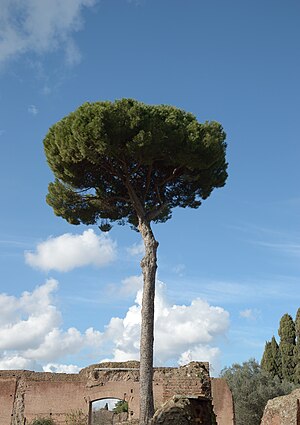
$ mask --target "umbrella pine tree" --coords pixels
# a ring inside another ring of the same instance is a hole
[[[158,243],[153,234],[151,223],[162,223],[171,218],[173,208],[178,207],[198,208],[214,189],[224,186],[227,178],[225,154],[226,149],[225,134],[220,124],[216,122],[199,123],[193,115],[174,107],[163,105],[146,105],[131,99],[113,101],[86,103],[51,127],[44,140],[44,147],[48,163],[55,176],[55,181],[49,184],[49,191],[47,201],[57,215],[62,217],[72,224],[100,224],[100,229],[108,231],[113,223],[124,224],[128,223],[141,234],[145,248],[145,255],[141,262],[144,283],[143,288],[140,352],[140,424],[147,424],[154,412],[152,387],[153,367],[153,337],[155,282]]]

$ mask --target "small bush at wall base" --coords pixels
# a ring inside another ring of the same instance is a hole
[[[38,418],[34,419],[31,423],[30,421],[30,425],[55,425],[54,421],[50,418]]]

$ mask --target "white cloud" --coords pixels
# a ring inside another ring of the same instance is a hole
[[[33,105],[29,105],[28,108],[28,113],[34,116],[38,114],[38,109],[35,105],[31,104]]]
[[[252,310],[250,309],[246,309],[242,311],[240,311],[240,316],[244,318],[250,318],[252,315]]]
[[[144,245],[143,241],[138,242],[140,243],[135,243],[131,246],[127,248],[127,251],[130,255],[135,256],[140,256],[144,255],[145,251]]]
[[[20,369],[22,370],[26,369],[29,370],[41,371],[42,369],[40,365],[38,363],[31,359],[27,359],[19,355],[14,355],[10,356],[5,353],[0,357],[0,370],[11,370],[15,369],[16,370]]]
[[[45,271],[54,270],[65,272],[69,271],[75,268],[90,265],[101,267],[111,263],[116,257],[116,243],[111,240],[107,235],[96,235],[92,229],[88,229],[81,235],[64,234],[58,237],[53,237],[37,245],[36,252],[25,252],[25,259],[26,263],[33,267],[41,269]]]
[[[220,370],[219,369],[219,363],[220,349],[217,347],[211,347],[207,345],[198,345],[193,348],[186,351],[182,353],[180,357],[179,362],[180,365],[184,365],[196,359],[198,360],[201,359],[201,361],[206,361],[212,364],[214,369]]]
[[[82,346],[83,340],[83,336],[78,330],[74,328],[69,328],[65,333],[62,329],[54,328],[49,332],[44,335],[44,338],[41,344],[34,348],[30,348],[24,351],[24,355],[29,358],[33,358],[39,360],[45,361],[49,361],[53,359],[59,358],[70,353],[76,353]]]
[[[105,357],[111,357],[116,361],[123,361],[131,359],[139,359],[139,347],[141,312],[142,289],[138,289],[135,302],[127,311],[124,317],[113,317],[105,327],[103,333],[90,327],[83,332],[75,328],[63,329],[61,313],[56,306],[53,295],[58,287],[58,282],[50,278],[45,284],[38,287],[31,292],[24,292],[19,298],[0,293],[1,320],[0,325],[0,369],[27,369],[66,372],[76,372],[80,369],[74,362],[68,366],[63,360],[72,356],[79,356],[86,351],[95,356],[94,362]],[[220,353],[217,343],[219,337],[223,337],[229,326],[229,313],[222,308],[213,306],[198,298],[194,300],[188,305],[172,305],[167,301],[165,285],[158,280],[157,285],[155,304],[155,336],[154,355],[156,365],[183,364],[192,360],[209,361],[213,363],[213,367],[218,368],[218,361]],[[134,276],[123,280],[137,287],[141,285],[142,276]]]
[[[44,335],[52,329],[60,324],[61,320],[61,315],[54,306],[50,304],[50,293],[56,290],[57,284],[56,280],[50,279],[43,286],[38,288],[31,293],[25,292],[19,299],[2,294],[0,296],[0,305],[4,305],[7,300],[7,308],[2,309],[1,316],[0,339],[0,350],[22,350],[32,346],[37,347],[43,341]]]
[[[82,369],[76,365],[69,365],[53,363],[50,363],[42,367],[44,372],[61,373],[67,373],[72,374],[77,373]]]
[[[67,62],[71,64],[80,61],[80,53],[72,38],[72,33],[80,30],[83,26],[83,21],[82,14],[83,8],[93,6],[97,0],[29,0],[25,1],[19,0],[0,0],[0,64],[14,57],[25,53],[32,52],[40,54],[59,49],[64,48]]]
[[[243,310],[239,312],[240,317],[251,320],[256,320],[260,313],[259,311],[255,309],[255,310],[249,308],[244,310]]]
[[[38,287],[31,292],[24,292],[19,298],[0,293],[1,320],[0,325],[0,369],[25,369],[42,370],[42,365],[46,362],[44,368],[51,367],[55,368],[59,371],[76,370],[75,366],[64,365],[56,363],[57,360],[65,356],[75,354],[87,347],[98,347],[102,344],[103,337],[102,333],[91,328],[82,333],[73,326],[65,331],[61,327],[61,314],[54,303],[53,293],[58,289],[58,282],[53,279],[48,279],[46,283]]]
[[[203,360],[202,353],[206,353],[204,360],[212,360],[215,364],[219,353],[218,348],[211,345],[215,343],[218,337],[225,334],[229,326],[229,314],[223,308],[211,306],[206,302],[200,299],[193,300],[190,305],[170,305],[166,299],[165,290],[165,285],[158,281],[156,286],[155,313],[155,363],[159,365],[178,360],[181,364],[187,357],[191,360]],[[140,321],[142,292],[141,288],[137,293],[135,304],[129,308],[124,318],[112,318],[105,332],[104,339],[112,339],[113,343],[113,360],[118,361],[122,361],[132,359],[138,359],[139,355]]]

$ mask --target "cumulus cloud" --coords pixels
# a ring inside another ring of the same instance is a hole
[[[58,282],[51,278],[31,292],[24,292],[19,298],[0,293],[1,320],[0,325],[0,369],[27,369],[74,373],[81,368],[75,364],[67,364],[63,359],[80,356],[88,350],[89,354],[94,356],[93,362],[106,358],[117,361],[123,361],[131,359],[139,359],[139,350],[142,292],[142,276],[133,276],[124,280],[128,286],[133,285],[137,292],[134,304],[130,306],[123,317],[113,317],[105,327],[103,331],[89,328],[82,332],[73,327],[64,330],[62,326],[62,316],[55,303],[54,293],[58,287]],[[209,305],[206,301],[196,298],[188,305],[169,304],[166,294],[166,286],[158,280],[157,285],[155,304],[155,332],[154,361],[156,365],[165,365],[184,364],[193,360],[210,361],[214,368],[218,368],[220,351],[217,345],[220,337],[224,336],[229,326],[229,314],[223,308]]]
[[[61,358],[79,352],[82,348],[100,346],[103,338],[102,333],[91,328],[82,333],[73,327],[63,331],[61,314],[55,305],[54,294],[58,287],[58,281],[50,279],[31,292],[24,292],[19,298],[5,294],[0,294],[1,321],[0,326],[0,369],[23,369],[42,370],[42,365],[46,364],[46,369],[51,366],[59,371],[75,370],[73,366],[63,365],[55,362]]]
[[[189,349],[181,354],[178,362],[180,365],[184,365],[196,359],[203,361],[207,361],[211,363],[212,364],[214,369],[219,369],[219,363],[220,349],[217,347],[212,347],[208,345],[199,345],[192,348],[194,349]]]
[[[112,262],[116,257],[116,243],[111,240],[108,236],[101,234],[97,236],[92,229],[88,229],[80,235],[75,235],[67,233],[57,237],[52,237],[42,243],[38,244],[35,252],[25,252],[25,259],[26,263],[33,267],[38,268],[45,271],[54,270],[62,272],[66,272],[78,267],[93,265],[97,267],[102,267]]]
[[[216,364],[220,353],[218,348],[213,346],[219,337],[225,334],[229,326],[229,313],[222,308],[209,305],[206,301],[199,299],[193,300],[190,305],[172,305],[167,301],[165,285],[158,280],[157,285],[155,304],[155,363],[159,365],[177,362],[181,364],[193,360],[207,360]],[[112,318],[106,329],[105,338],[111,338],[113,342],[113,360],[120,361],[139,358],[140,319],[142,298],[142,289],[139,289],[136,297],[135,304],[129,308],[124,318]]]
[[[5,294],[0,294],[0,306],[4,306],[7,301],[7,305],[1,312],[0,343],[0,350],[9,350],[13,349],[18,350],[26,349],[28,347],[37,347],[43,341],[44,335],[59,324],[61,320],[61,316],[59,312],[50,302],[50,294],[57,289],[57,282],[51,278],[43,286],[36,289],[33,293],[24,292],[19,299]]]
[[[69,355],[73,355],[88,347],[100,347],[103,341],[103,333],[88,327],[84,333],[73,327],[66,330],[62,330],[62,316],[55,304],[54,294],[58,287],[58,281],[49,278],[44,284],[37,287],[31,292],[26,291],[19,297],[12,296],[5,294],[0,294],[0,307],[1,311],[0,322],[0,369],[27,369],[75,373],[80,369],[78,366],[61,364],[56,361]]]
[[[72,33],[80,30],[83,26],[83,20],[82,15],[83,9],[94,5],[97,0],[29,0],[25,1],[19,0],[0,0],[0,64],[10,59],[24,53],[32,52],[40,54],[59,49],[64,49],[67,62],[71,64],[78,62],[80,59],[80,53],[72,37]]]
[[[35,361],[31,359],[27,359],[17,354],[15,355],[10,355],[6,353],[3,353],[0,357],[0,370],[17,370],[19,369],[24,370],[24,369],[31,370],[40,371],[42,370],[41,365],[40,365]]]

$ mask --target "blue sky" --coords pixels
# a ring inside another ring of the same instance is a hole
[[[300,304],[299,287],[300,258],[299,133],[300,97],[300,4],[296,1],[180,0],[33,0],[23,3],[16,0],[0,0],[0,144],[1,148],[0,295],[0,367],[72,371],[103,359],[118,359],[138,358],[138,346],[141,278],[139,264],[142,254],[139,235],[128,227],[115,226],[108,235],[102,235],[97,227],[72,226],[55,216],[45,201],[48,183],[54,179],[45,161],[42,142],[50,126],[86,101],[111,100],[129,97],[151,104],[170,104],[194,113],[200,121],[213,120],[221,122],[227,134],[229,177],[225,187],[214,192],[198,210],[175,210],[170,221],[153,227],[159,246],[155,364],[175,365],[190,360],[211,360],[215,374],[222,367],[254,357],[260,360],[266,340],[276,335],[280,317],[287,312],[294,316]]]

